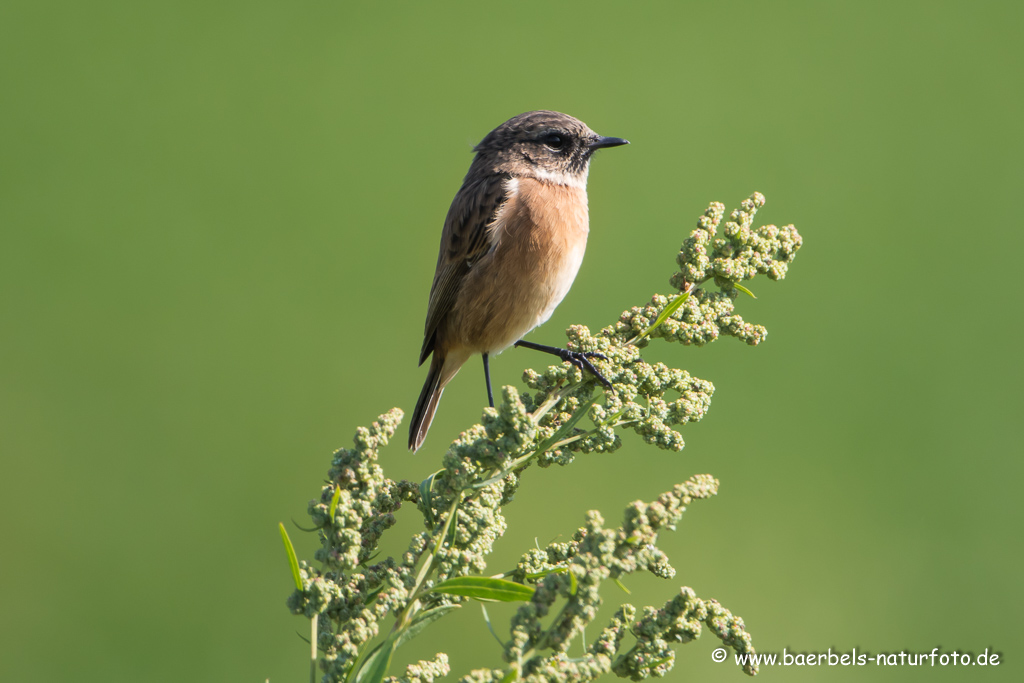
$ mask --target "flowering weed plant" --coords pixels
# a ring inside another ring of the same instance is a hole
[[[753,217],[766,200],[755,192],[722,224],[724,205],[712,203],[677,254],[678,271],[670,280],[675,291],[623,312],[618,321],[595,334],[580,324],[567,329],[570,350],[601,354],[592,360],[611,385],[609,389],[568,362],[523,374],[528,393],[505,385],[499,406],[484,409],[482,421],[463,432],[447,449],[440,469],[419,483],[385,478],[378,452],[393,436],[404,414],[396,407],[356,433],[353,447],[336,451],[319,497],[308,508],[321,545],[312,562],[298,561],[284,526],[280,526],[296,583],[287,607],[311,620],[311,681],[319,667],[324,683],[430,682],[451,672],[446,653],[410,666],[398,677],[388,673],[395,650],[428,627],[443,628],[442,618],[468,600],[519,602],[496,668],[472,670],[458,679],[463,682],[584,682],[609,673],[637,681],[666,674],[675,664],[675,645],[697,639],[705,628],[740,655],[755,652],[743,621],[713,599],[701,599],[689,587],[680,587],[660,606],[621,605],[592,641],[582,643],[583,656],[569,657],[570,645],[597,616],[602,584],[639,571],[672,580],[676,571],[656,544],[661,531],[673,529],[691,502],[716,495],[719,482],[710,475],[696,475],[647,503],[636,501],[626,508],[621,526],[608,527],[599,512],[590,510],[571,540],[525,551],[514,568],[486,576],[488,555],[507,527],[502,508],[516,496],[528,467],[569,466],[578,454],[618,450],[623,429],[634,430],[647,444],[678,452],[685,445],[678,428],[701,419],[709,408],[714,386],[682,370],[644,361],[640,352],[655,339],[700,346],[729,335],[756,346],[766,337],[765,327],[747,322],[734,311],[738,296],[752,293],[741,283],[759,275],[781,281],[803,241],[794,226],[753,228]],[[425,525],[400,557],[378,557],[378,542],[405,503],[417,508]],[[743,667],[750,676],[757,673],[756,663]]]

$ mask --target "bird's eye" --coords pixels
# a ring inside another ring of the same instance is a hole
[[[559,150],[563,148],[565,144],[565,138],[561,135],[557,133],[548,133],[541,138],[541,142],[553,150]]]

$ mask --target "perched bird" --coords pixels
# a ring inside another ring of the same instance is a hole
[[[532,111],[513,117],[493,130],[475,147],[476,156],[448,212],[443,229],[436,269],[430,293],[420,365],[433,353],[427,377],[411,418],[409,448],[418,451],[425,438],[444,388],[473,353],[482,353],[488,397],[493,407],[488,357],[514,345],[551,353],[589,371],[606,383],[587,358],[597,356],[521,341],[522,336],[549,318],[570,288],[583,259],[589,228],[586,184],[591,156],[597,149],[629,144],[625,139],[599,136],[581,121],[555,111]]]

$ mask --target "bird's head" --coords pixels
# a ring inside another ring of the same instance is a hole
[[[477,157],[473,166],[483,165],[493,172],[519,177],[533,177],[565,185],[585,186],[591,155],[598,149],[628,144],[625,139],[600,136],[578,119],[559,112],[540,110],[521,114],[508,120],[489,133],[476,147]]]

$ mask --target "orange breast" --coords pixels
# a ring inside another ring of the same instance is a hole
[[[496,353],[508,347],[538,325],[547,320],[568,291],[582,262],[588,231],[587,195],[584,189],[524,177],[514,184],[512,195],[503,207],[493,227],[495,246],[487,256],[475,264],[465,280],[449,320],[448,338],[473,351]]]

